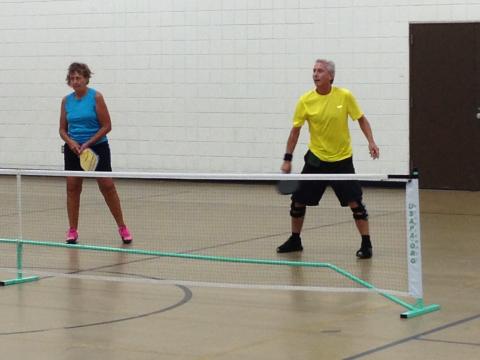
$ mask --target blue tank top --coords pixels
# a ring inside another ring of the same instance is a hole
[[[96,94],[96,90],[88,88],[86,93],[82,98],[77,99],[74,92],[68,95],[67,95],[65,104],[66,118],[68,125],[68,136],[80,144],[87,142],[92,136],[97,133],[100,128],[100,123],[96,111],[96,102],[95,98]],[[107,141],[107,137],[103,136],[96,144],[97,144]]]

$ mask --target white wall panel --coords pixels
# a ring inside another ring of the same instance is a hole
[[[347,87],[355,94],[371,123],[382,153],[380,161],[369,160],[365,140],[356,123],[351,123],[357,172],[377,172],[404,173],[408,171],[408,77],[408,22],[477,21],[480,17],[480,3],[470,0],[441,1],[377,0],[201,0],[110,0],[104,1],[84,0],[0,1],[0,167],[61,169],[63,165],[59,149],[58,122],[60,101],[70,90],[65,83],[66,69],[72,61],[87,62],[95,74],[90,85],[104,94],[112,116],[113,130],[109,135],[115,170],[150,171],[170,171],[277,172],[282,158],[296,102],[299,96],[312,87],[311,68],[316,58],[330,58],[337,63],[336,85]],[[308,137],[307,128],[303,130],[294,158],[294,170],[299,172]]]

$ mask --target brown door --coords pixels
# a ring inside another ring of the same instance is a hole
[[[470,190],[480,190],[480,23],[444,23],[440,24],[410,24],[410,157],[411,167],[420,170],[420,188]]]

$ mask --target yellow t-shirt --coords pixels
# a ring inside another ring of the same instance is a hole
[[[293,127],[302,127],[307,120],[309,126],[310,140],[308,147],[319,159],[329,162],[339,161],[352,156],[351,138],[348,126],[348,116],[354,120],[358,120],[363,114],[356,100],[350,91],[343,88],[333,87],[328,95],[321,95],[314,89],[302,95],[297,104],[293,122]]]

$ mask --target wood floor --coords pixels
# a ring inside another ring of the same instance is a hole
[[[201,287],[182,285],[161,285],[144,281],[117,281],[44,275],[40,281],[0,288],[0,346],[3,359],[41,360],[112,359],[118,360],[177,359],[193,360],[274,359],[414,359],[480,359],[480,192],[421,190],[424,290],[426,303],[441,304],[441,311],[406,320],[399,317],[403,308],[374,293],[293,291]],[[379,261],[380,255],[368,261]]]

